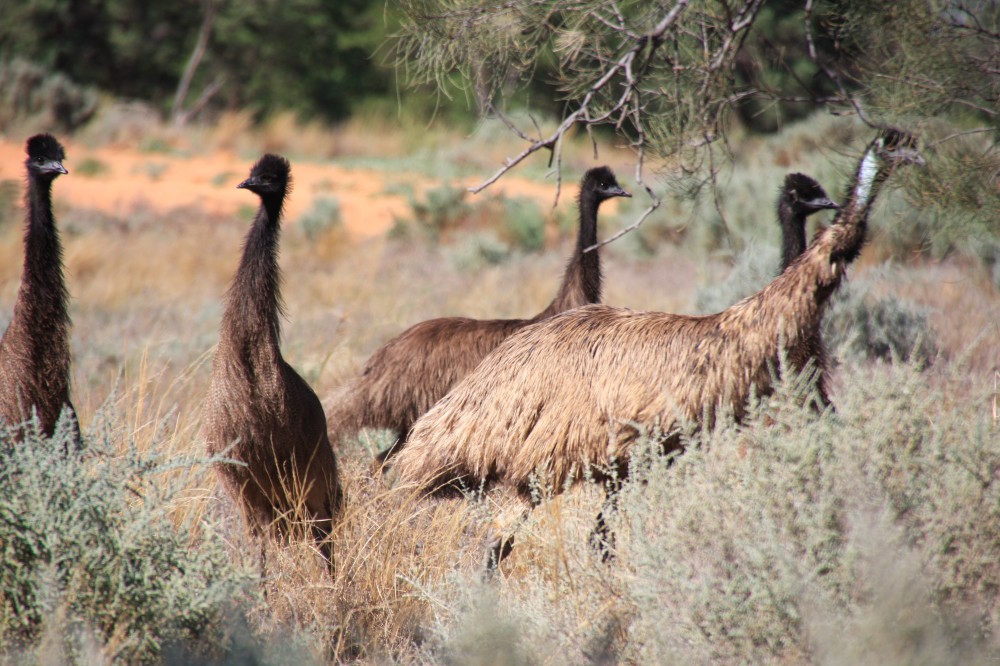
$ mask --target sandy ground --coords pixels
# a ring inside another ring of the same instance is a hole
[[[175,208],[199,208],[212,217],[234,215],[242,208],[257,205],[246,193],[235,188],[247,176],[251,164],[246,158],[230,152],[219,152],[207,155],[185,155],[144,152],[119,146],[92,148],[69,141],[63,141],[67,156],[64,164],[72,177],[58,180],[59,203],[75,208],[94,210],[121,218],[138,209],[164,214]],[[387,192],[385,174],[371,169],[347,168],[334,163],[295,160],[292,166],[293,192],[286,204],[286,219],[294,221],[309,210],[316,198],[333,195],[339,201],[342,219],[348,231],[359,238],[383,234],[397,217],[407,217],[410,205],[403,194]],[[24,142],[0,136],[0,180],[23,180]],[[539,184],[510,176],[487,191],[531,196],[551,204],[555,189],[553,184]],[[104,170],[96,174],[75,173],[75,168],[91,160],[103,164]],[[413,179],[433,187],[419,174],[413,174]],[[563,196],[575,194],[575,186],[564,189]],[[460,184],[468,187],[479,183],[474,178]]]

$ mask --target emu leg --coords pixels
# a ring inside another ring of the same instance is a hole
[[[330,526],[332,522],[330,519],[312,520],[311,530],[320,552],[327,564],[331,578],[335,573],[335,566],[333,548],[330,538]]]
[[[528,506],[518,518],[513,526],[506,535],[494,540],[488,548],[485,565],[484,580],[489,580],[499,567],[500,564],[512,551],[514,543],[514,535],[521,525],[525,522],[536,503],[530,499],[527,499]],[[522,493],[522,499],[530,498]]]
[[[385,472],[389,460],[401,451],[410,432],[406,432],[404,436],[397,436],[397,439],[389,446],[385,449],[377,453],[373,465],[374,472]]]
[[[605,516],[617,511],[617,502],[622,483],[621,479],[615,478],[608,480],[605,484],[605,499],[604,504],[596,519],[594,527],[589,536],[589,545],[600,554],[602,562],[611,562],[615,556],[615,536],[608,525]]]
[[[514,536],[511,534],[494,541],[488,549],[485,569],[487,578],[491,577],[495,572],[501,563],[512,551],[514,543]]]

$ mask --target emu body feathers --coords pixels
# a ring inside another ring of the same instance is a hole
[[[329,423],[336,440],[350,435],[365,427],[390,428],[400,438],[394,446],[379,454],[377,461],[383,463],[402,449],[413,423],[447,393],[455,383],[474,369],[485,356],[513,333],[529,325],[563,311],[600,300],[601,277],[598,251],[583,252],[597,241],[597,216],[599,205],[610,197],[631,196],[619,186],[612,171],[605,166],[587,171],[582,180],[578,200],[580,219],[576,247],[566,269],[559,291],[547,308],[531,319],[481,320],[454,317],[429,320],[416,324],[382,346],[366,362],[359,376],[347,386],[331,409]]]
[[[250,177],[238,186],[260,195],[261,206],[246,239],[242,259],[229,293],[222,321],[219,344],[213,362],[211,383],[203,415],[203,434],[210,453],[233,458],[244,465],[220,464],[216,467],[225,488],[243,508],[251,531],[258,535],[265,530],[281,530],[282,522],[301,510],[311,522],[313,534],[329,562],[334,561],[327,538],[342,501],[336,462],[328,437],[322,406],[312,389],[283,359],[280,352],[280,275],[277,258],[281,211],[290,182],[289,163],[276,155],[265,155],[253,167]]]
[[[679,414],[696,422],[725,408],[740,416],[752,386],[767,393],[780,352],[786,352],[793,367],[803,368],[813,353],[806,343],[816,335],[825,304],[843,277],[845,264],[857,257],[864,239],[868,214],[878,186],[897,165],[920,160],[913,139],[898,131],[885,131],[868,147],[861,165],[878,164],[875,175],[860,168],[834,224],[820,233],[812,245],[762,291],[713,316],[689,316],[589,305],[537,324],[507,339],[414,426],[409,446],[396,460],[398,480],[431,491],[458,478],[474,483],[498,481],[526,492],[533,472],[543,472],[558,491],[569,480],[579,479],[585,466],[621,465],[638,433],[632,423],[657,424],[668,432]],[[866,189],[857,185],[864,178],[870,179]]]

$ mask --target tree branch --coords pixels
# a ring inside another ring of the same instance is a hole
[[[182,111],[184,102],[194,75],[205,54],[214,23],[216,12],[216,5],[215,0],[202,0],[204,15],[195,46],[186,65],[178,86],[172,108],[171,114],[175,125],[183,125],[191,114]]]

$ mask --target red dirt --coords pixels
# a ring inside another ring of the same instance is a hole
[[[74,177],[59,179],[59,204],[77,208],[97,210],[105,214],[124,217],[138,207],[164,213],[177,208],[198,207],[213,216],[233,216],[242,208],[255,203],[235,187],[248,173],[251,161],[231,152],[187,156],[175,154],[152,153],[118,147],[91,148],[68,140],[63,142],[67,153],[66,167]],[[349,168],[327,162],[293,161],[292,169],[294,189],[286,205],[287,217],[293,221],[311,208],[314,198],[333,195],[339,202],[344,225],[351,234],[364,237],[382,234],[393,224],[394,218],[407,216],[410,207],[404,195],[385,193],[386,174],[371,169]],[[24,142],[0,136],[0,179],[23,179]],[[555,185],[534,183],[509,177],[489,191],[528,195],[551,203]],[[105,169],[94,175],[74,174],[74,169],[88,159],[98,161]],[[425,181],[423,176],[415,173],[414,180]],[[466,186],[477,184],[471,178]]]

